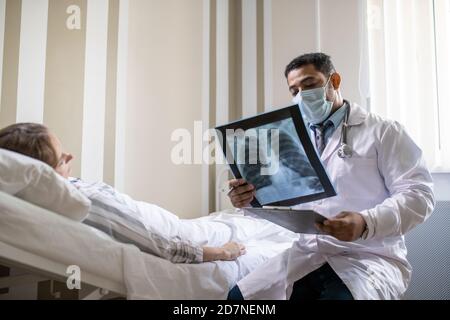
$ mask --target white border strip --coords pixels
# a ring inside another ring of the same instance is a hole
[[[216,124],[221,125],[226,124],[229,120],[230,116],[229,87],[229,8],[229,0],[218,0],[216,3]],[[216,164],[216,193],[215,198],[216,211],[224,210],[225,196],[220,192],[221,186],[225,181],[225,174],[228,169],[227,165]]]
[[[316,50],[317,52],[321,52],[321,0],[316,0],[315,3],[315,14],[316,34]]]
[[[109,0],[88,0],[87,7],[86,45],[85,68],[84,91],[83,125],[81,167],[81,173],[82,179],[90,181],[103,181],[104,140],[105,112],[106,90],[107,47],[108,31],[108,20]]]
[[[127,71],[128,51],[129,5],[129,0],[120,0],[119,10],[118,43],[117,89],[116,96],[116,134],[115,141],[116,145],[115,152],[115,188],[123,192],[125,191],[125,183],[124,179],[125,167],[125,152],[126,130],[127,89]]]
[[[211,9],[211,0],[203,0],[203,63],[202,86],[202,114],[203,130],[210,128],[210,86],[210,80],[211,65],[210,53],[211,19],[210,11]],[[201,206],[203,215],[205,216],[209,214],[209,205],[210,201],[209,190],[209,165],[202,160],[202,174],[201,179],[202,197]]]
[[[1,99],[2,92],[2,88],[3,70],[3,66],[4,46],[5,26],[6,14],[6,0],[0,0],[0,97]],[[1,102],[0,104],[0,111],[1,109]]]
[[[216,121],[218,125],[225,124],[229,119],[229,0],[221,0],[216,2],[216,10],[217,14],[216,18],[217,22],[216,38],[217,44],[216,49],[217,53],[216,62],[217,68],[216,75],[217,99],[216,104],[217,108],[216,113]]]
[[[358,2],[358,8],[359,16],[358,20],[359,26],[360,57],[359,62],[359,77],[358,81],[360,97],[361,98],[360,105],[366,108],[366,110],[370,111],[370,73],[369,66],[370,62],[369,55],[369,46],[367,20],[367,1]]]
[[[270,111],[273,107],[273,47],[272,30],[273,26],[272,17],[272,0],[264,0],[264,81],[265,111]]]
[[[242,94],[242,113],[243,117],[253,116],[257,114],[257,101],[258,96],[257,87],[258,83],[257,74],[257,63],[258,59],[257,52],[257,5],[256,0],[244,0],[242,3]]]
[[[16,118],[17,122],[33,122],[42,123],[44,114],[44,101],[45,79],[46,60],[47,38],[48,12],[49,4],[48,0],[22,0],[21,24],[18,78],[17,97],[17,111]]]

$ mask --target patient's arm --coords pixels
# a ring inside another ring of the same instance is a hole
[[[139,203],[130,198],[130,197],[120,193],[110,186],[103,183],[91,184],[86,184],[79,180],[73,182],[78,188],[88,196],[91,201],[90,215],[82,222],[106,233],[118,241],[134,244],[142,251],[168,260],[174,263],[198,263],[219,260],[234,260],[241,255],[245,253],[245,246],[232,242],[227,243],[221,247],[203,247],[199,244],[188,240],[188,236],[181,238],[179,234],[174,236],[165,230],[159,228],[165,223],[160,223],[158,228],[152,228],[149,223],[151,219],[145,219],[146,215],[146,211],[140,212]],[[162,221],[171,219],[174,215],[164,210],[164,215],[160,215]],[[134,239],[121,236],[124,231],[133,233]]]
[[[203,262],[213,261],[220,260],[231,261],[236,259],[240,256],[246,253],[245,246],[241,244],[234,242],[229,242],[221,247],[203,247]]]

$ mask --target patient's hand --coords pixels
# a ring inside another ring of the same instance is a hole
[[[230,242],[226,243],[222,248],[224,252],[223,257],[221,260],[231,261],[236,259],[240,256],[246,253],[246,250],[244,245],[236,243],[237,242]]]
[[[221,247],[203,247],[203,262],[222,260],[227,261],[231,261],[236,259],[240,256],[246,253],[245,246],[241,244],[234,242],[229,242]]]

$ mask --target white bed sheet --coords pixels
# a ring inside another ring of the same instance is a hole
[[[140,252],[136,247],[116,242],[103,233],[82,223],[78,223],[0,192],[0,241],[26,251],[68,265],[78,265],[81,269],[81,280],[83,280],[83,271],[126,285],[129,299],[225,299],[228,291],[235,283],[261,263],[289,248],[299,236],[270,222],[243,216],[237,213],[232,214],[224,212],[193,220],[179,220],[178,235],[203,244],[218,245],[230,240],[243,242],[247,248],[247,254],[232,262],[216,262],[190,265],[184,264],[177,264]]]

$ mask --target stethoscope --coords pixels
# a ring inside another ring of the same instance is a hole
[[[340,146],[338,150],[338,156],[342,159],[347,159],[352,157],[353,155],[353,151],[352,147],[347,144],[347,135],[348,123],[350,112],[350,104],[348,104],[348,109],[347,107],[346,113],[343,124],[340,141]]]

